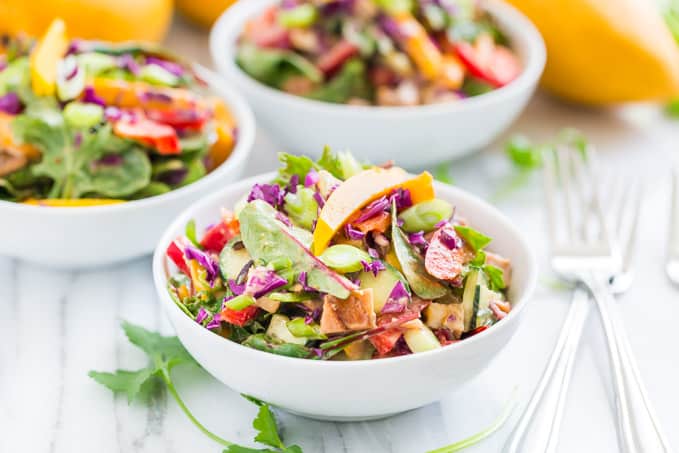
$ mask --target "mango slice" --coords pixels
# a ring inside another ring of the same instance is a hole
[[[49,96],[54,95],[56,88],[57,67],[58,63],[68,50],[69,42],[66,33],[66,27],[64,22],[60,19],[56,18],[52,22],[45,33],[32,52],[30,56],[30,67],[32,88],[37,96]]]
[[[425,172],[413,177],[402,169],[398,168],[385,169],[377,167],[363,171],[348,179],[339,186],[330,196],[322,209],[317,222],[313,237],[312,250],[315,255],[320,255],[327,247],[332,238],[355,213],[368,204],[378,198],[385,195],[398,188],[409,190],[414,204],[434,198],[433,179],[431,173]]]
[[[47,207],[84,207],[110,205],[124,203],[124,200],[108,199],[30,199],[23,202],[23,204]]]

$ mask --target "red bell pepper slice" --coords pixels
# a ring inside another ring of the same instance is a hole
[[[335,72],[349,59],[358,53],[359,50],[357,46],[346,40],[341,40],[326,53],[318,59],[317,66],[326,76],[330,76]]]
[[[392,351],[398,341],[402,337],[402,332],[398,328],[394,328],[386,331],[380,334],[374,335],[369,340],[375,348],[380,356],[384,355]]]
[[[241,310],[234,310],[230,308],[226,307],[220,312],[220,320],[242,327],[250,321],[257,315],[258,309],[257,305],[251,305]]]
[[[176,241],[172,241],[166,250],[166,254],[182,272],[189,276],[190,276],[190,272],[186,263],[184,259],[184,254],[181,248],[177,245]]]
[[[154,148],[159,154],[166,155],[175,155],[181,152],[178,136],[174,128],[168,125],[159,123],[149,119],[138,113],[133,116],[125,115],[114,123],[113,129],[115,134],[121,137],[136,140],[146,144]]]
[[[245,37],[253,41],[257,46],[274,48],[287,46],[289,34],[288,30],[280,25],[277,20],[278,8],[273,5],[265,10],[262,14],[258,16],[246,23],[244,33]]]
[[[220,253],[226,244],[234,237],[240,233],[240,228],[238,220],[231,216],[226,218],[220,223],[210,228],[205,234],[200,243],[204,250],[215,253]]]
[[[486,42],[482,42],[481,45],[473,45],[467,42],[458,42],[453,45],[456,52],[471,74],[491,84],[496,87],[502,87],[515,79],[521,72],[521,66],[517,57],[508,49],[502,46],[492,45],[489,49]],[[485,39],[481,37],[478,39]]]
[[[201,130],[210,117],[209,112],[196,109],[150,109],[145,112],[149,119],[158,123],[169,125],[176,129],[189,130]]]
[[[461,339],[465,339],[475,335],[489,328],[487,327],[489,326],[480,326],[468,332],[464,332],[461,336]]]

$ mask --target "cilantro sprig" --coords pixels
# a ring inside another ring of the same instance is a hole
[[[147,330],[142,327],[123,321],[122,328],[129,341],[147,354],[150,363],[145,367],[135,371],[117,369],[114,373],[91,371],[87,374],[96,381],[116,393],[125,393],[129,403],[136,401],[153,404],[152,395],[156,395],[164,387],[173,398],[190,421],[204,434],[217,443],[225,447],[224,453],[304,453],[298,445],[286,446],[280,436],[274,414],[269,405],[251,397],[245,397],[260,407],[252,426],[258,431],[254,440],[272,448],[259,449],[238,445],[224,439],[212,432],[195,417],[181,398],[172,380],[171,371],[175,366],[188,364],[199,366],[175,336],[169,337]]]

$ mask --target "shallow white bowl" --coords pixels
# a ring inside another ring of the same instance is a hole
[[[200,197],[213,192],[240,178],[254,142],[255,130],[254,116],[242,97],[223,83],[213,87],[214,92],[222,97],[229,107],[238,127],[238,141],[228,159],[214,171],[192,184],[159,196],[115,205],[71,208],[43,207],[0,201],[0,255],[5,255],[52,267],[71,268],[101,266],[141,256],[152,252],[159,236],[171,220]]]
[[[493,16],[502,30],[507,34],[524,67],[522,74],[516,80],[504,87],[487,94],[451,103],[412,107],[384,107],[339,105],[310,100],[271,88],[255,80],[235,64],[236,42],[246,21],[278,0],[248,0],[236,3],[219,18],[211,31],[210,45],[213,61],[219,72],[245,95],[252,106],[261,125],[290,152],[319,155],[325,145],[353,151],[360,158],[378,163],[392,159],[407,168],[420,168],[432,163],[453,158],[482,148],[504,131],[523,109],[535,89],[545,63],[545,47],[540,34],[528,19],[512,7],[497,0],[486,0],[482,4]]]
[[[537,274],[536,261],[528,242],[503,214],[482,200],[457,188],[437,183],[437,196],[452,202],[469,222],[494,238],[490,248],[513,260],[514,270],[510,292],[513,309],[507,317],[487,330],[461,342],[433,351],[394,358],[351,362],[325,362],[284,357],[252,349],[223,338],[207,330],[188,317],[171,299],[166,289],[168,269],[175,269],[165,257],[165,251],[172,240],[183,234],[186,222],[194,218],[199,230],[218,219],[221,207],[230,208],[257,182],[269,182],[274,174],[265,174],[234,184],[194,205],[178,217],[164,233],[155,251],[153,262],[154,283],[160,299],[182,343],[196,360],[216,378],[236,391],[253,396],[295,413],[314,418],[338,420],[352,420],[382,417],[419,407],[438,400],[448,393],[479,374],[504,347],[519,326],[523,310],[534,289]]]

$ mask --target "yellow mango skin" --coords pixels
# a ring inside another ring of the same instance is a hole
[[[679,94],[679,47],[672,37],[654,1],[640,0],[507,0],[529,17],[541,32],[547,47],[547,62],[542,81],[543,87],[554,94],[569,101],[593,105],[602,105],[634,101],[665,100]]]
[[[111,41],[135,40],[157,42],[164,38],[172,19],[173,7],[173,0],[0,0],[0,33],[18,34],[23,33],[34,36],[40,36],[56,16],[62,18],[66,24],[70,37]]]
[[[175,0],[176,6],[179,12],[191,21],[205,28],[211,27],[214,22],[221,14],[221,13],[238,0],[234,0]]]

